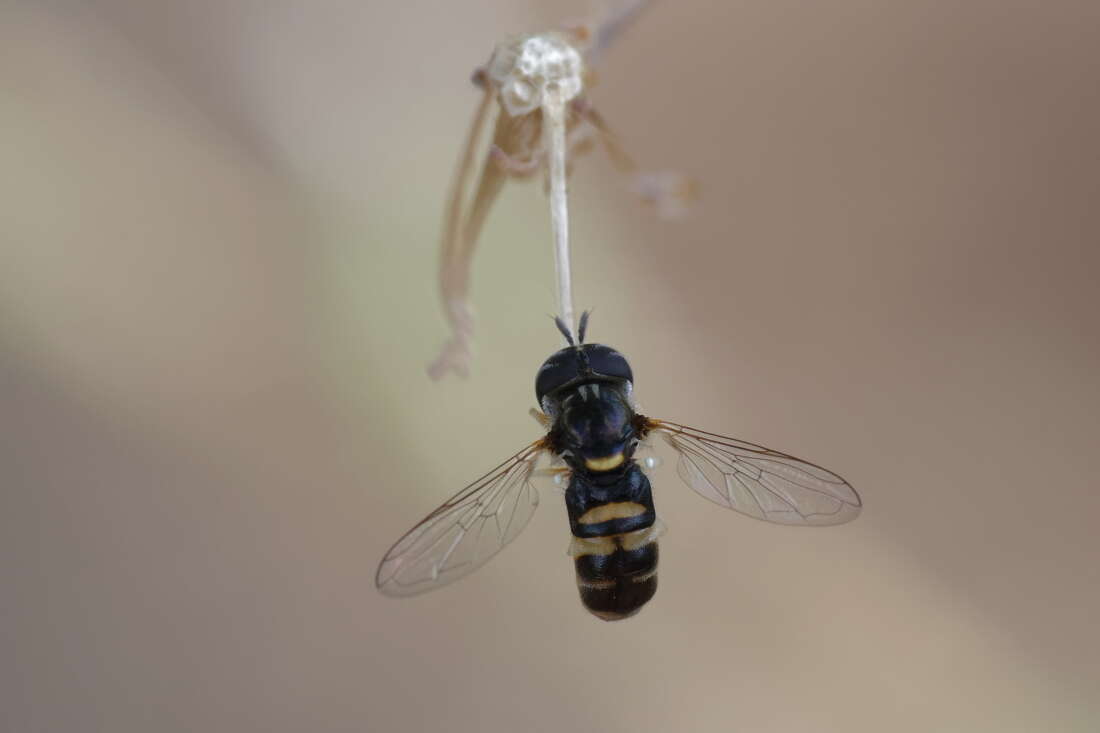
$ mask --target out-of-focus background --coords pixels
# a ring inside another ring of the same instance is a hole
[[[548,214],[539,184],[510,186],[490,216],[474,271],[478,353],[471,379],[429,383],[424,368],[447,336],[434,285],[443,198],[477,94],[467,77],[504,35],[598,16],[587,2],[256,2],[248,0],[8,2],[0,8],[0,728],[15,733],[90,731],[1095,731],[1100,723],[1100,567],[1098,243],[1100,10],[1094,1],[657,2],[608,53],[591,97],[645,167],[684,170],[698,181],[703,197],[688,219],[665,223],[639,205],[601,154],[578,161],[571,185],[577,306],[595,308],[591,334],[630,355],[645,412],[772,445],[837,469],[862,492],[867,508],[854,524],[819,531],[770,526],[715,508],[681,485],[671,460],[654,473],[657,506],[666,522],[658,595],[636,619],[607,625],[586,614],[576,596],[564,508],[553,491],[517,543],[474,576],[431,595],[394,602],[373,590],[373,569],[390,542],[445,497],[540,433],[529,417],[536,366],[557,345]]]

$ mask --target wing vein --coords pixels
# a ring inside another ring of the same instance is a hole
[[[546,449],[546,440],[542,439],[526,447],[447,500],[399,539],[383,557],[376,573],[376,585],[384,593],[391,595],[411,595],[437,588],[478,568],[514,539],[526,525],[537,506],[537,493],[530,481],[537,459]],[[491,518],[493,530],[484,531]]]
[[[858,495],[844,479],[818,465],[769,448],[670,422],[645,418],[648,429],[662,432],[680,456],[680,475],[690,487],[711,501],[756,518],[784,524],[822,525],[849,521],[859,514],[862,504]],[[720,476],[722,487],[714,480]]]

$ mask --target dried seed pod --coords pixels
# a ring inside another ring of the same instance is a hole
[[[598,58],[617,35],[649,3],[644,0],[627,3],[592,32],[584,27],[513,37],[498,45],[486,66],[474,72],[473,81],[483,92],[453,181],[446,209],[441,251],[440,282],[441,295],[452,335],[428,370],[433,380],[451,371],[465,377],[469,370],[474,319],[468,298],[473,254],[489,211],[508,177],[526,179],[547,168],[548,157],[545,108],[550,96],[562,103],[566,172],[570,171],[572,159],[599,142],[617,168],[632,178],[631,188],[662,216],[678,215],[693,196],[694,187],[688,180],[671,173],[642,174],[584,94],[594,78],[585,59]],[[474,176],[479,138],[489,119],[495,98],[499,106],[489,148],[480,166],[477,183],[467,202],[470,179]],[[559,289],[561,317],[571,324],[568,286]],[[562,281],[562,240],[558,235],[559,285]],[[560,204],[555,219],[555,229],[562,225]]]

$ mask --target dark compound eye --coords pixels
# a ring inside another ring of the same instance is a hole
[[[633,383],[633,376],[629,365],[624,356],[611,347],[598,344],[585,344],[579,347],[568,347],[560,350],[549,357],[539,370],[536,379],[536,396],[541,406],[543,397],[575,381],[596,378],[623,380]]]
[[[540,368],[536,377],[536,393],[540,406],[544,396],[566,384],[577,377],[580,372],[580,362],[576,348],[568,347],[556,352],[547,359]]]
[[[582,347],[585,351],[591,370],[598,375],[620,379],[633,382],[632,371],[625,357],[613,348],[598,344],[589,344]]]

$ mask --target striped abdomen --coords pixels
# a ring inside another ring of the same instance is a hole
[[[582,602],[589,611],[605,620],[617,620],[631,616],[654,596],[657,585],[657,573],[659,525],[656,520],[649,482],[635,463],[607,485],[599,477],[574,475],[566,494],[573,538],[569,552],[575,559],[578,588]]]

